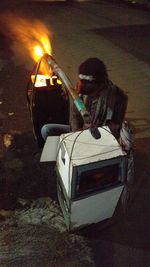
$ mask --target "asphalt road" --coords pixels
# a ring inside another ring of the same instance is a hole
[[[31,143],[32,154],[30,150],[30,170],[27,175],[36,176],[32,172],[32,156],[38,150],[32,134],[32,125],[27,107],[25,91],[28,80],[32,69],[35,64],[31,58],[26,48],[12,32],[11,27],[8,22],[8,12],[12,13],[15,19],[23,18],[27,21],[31,21],[34,28],[35,19],[40,20],[47,25],[51,36],[53,55],[57,61],[70,78],[75,85],[76,82],[78,65],[87,57],[96,56],[101,58],[106,63],[109,73],[110,78],[127,92],[129,97],[129,102],[127,116],[133,128],[135,139],[135,182],[130,188],[130,199],[127,212],[123,217],[121,210],[116,211],[115,223],[109,224],[106,228],[101,225],[96,230],[84,233],[91,241],[95,255],[97,266],[109,266],[122,267],[126,266],[145,267],[149,266],[150,258],[149,251],[150,245],[148,236],[150,235],[150,209],[149,205],[150,197],[149,189],[150,183],[149,177],[150,171],[150,122],[149,118],[150,110],[150,95],[149,91],[150,81],[149,75],[150,67],[150,37],[149,33],[150,29],[150,17],[147,11],[132,8],[120,5],[116,5],[104,1],[98,2],[59,2],[5,1],[0,4],[1,15],[0,24],[0,112],[0,149],[1,165],[3,168],[4,162],[8,156],[3,141],[4,135],[10,133],[20,137],[17,144],[20,150],[25,148],[26,142]],[[3,188],[1,185],[1,208],[5,208],[10,201],[3,198]],[[43,191],[46,195],[52,193],[44,187]],[[33,181],[32,179],[32,187],[27,190],[30,195],[32,195]],[[34,197],[38,197],[41,193],[38,189]],[[28,157],[26,151],[22,156]],[[6,194],[8,199],[10,195]],[[25,181],[26,175],[23,176]]]

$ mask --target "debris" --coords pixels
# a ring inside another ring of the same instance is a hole
[[[62,232],[66,231],[66,228],[62,214],[56,202],[52,201],[52,199],[48,197],[44,197],[43,199],[42,197],[35,200],[34,200],[30,203],[30,207],[25,207],[25,210],[20,210],[22,211],[16,210],[15,215],[17,219],[18,223],[23,224],[38,224],[36,225],[44,224],[52,228],[54,228],[60,232]]]
[[[13,137],[11,134],[5,134],[3,137],[3,141],[4,145],[8,148],[12,143]]]

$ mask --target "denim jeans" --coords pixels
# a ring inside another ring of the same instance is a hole
[[[46,141],[47,137],[50,136],[58,136],[64,133],[66,133],[70,132],[70,127],[69,125],[59,124],[45,124],[42,128],[41,130],[41,134],[44,140]]]

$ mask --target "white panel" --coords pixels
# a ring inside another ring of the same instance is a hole
[[[63,163],[62,159],[61,150],[60,148],[57,158],[57,168],[59,172],[61,179],[66,190],[66,192],[69,198],[71,194],[71,188],[72,172],[72,165],[68,156],[66,152],[64,155],[64,157],[65,161]]]
[[[43,148],[40,160],[40,162],[45,162],[56,161],[57,151],[57,149],[60,137],[58,136],[48,136],[44,145],[44,148]]]
[[[101,138],[99,139],[94,139],[91,134],[89,130],[79,131],[72,134],[65,134],[60,137],[61,140],[65,138],[65,145],[68,156],[69,157],[71,157],[72,164],[77,166],[87,164],[117,157],[126,155],[123,151],[121,147],[115,138],[111,133],[109,127],[106,127],[102,128],[100,127],[98,128],[101,134]]]
[[[123,189],[123,185],[122,185],[106,191],[104,192],[99,193],[89,197],[76,201],[73,202],[71,208],[71,228],[75,228],[83,225],[87,225],[93,223],[99,222],[105,219],[110,218],[113,214],[119,198],[121,193]]]

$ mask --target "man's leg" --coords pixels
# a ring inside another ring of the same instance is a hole
[[[41,134],[44,140],[46,141],[47,137],[50,136],[55,136],[59,135],[58,136],[62,134],[63,133],[68,133],[70,131],[70,127],[69,125],[59,124],[47,124],[43,126],[41,130]]]

